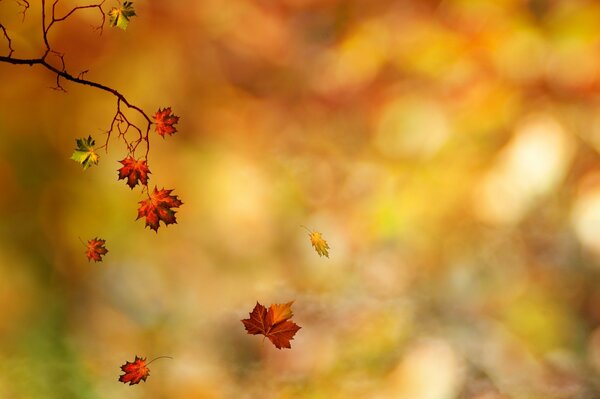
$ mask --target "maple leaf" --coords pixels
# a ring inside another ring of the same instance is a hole
[[[102,256],[109,252],[104,246],[106,240],[95,238],[88,241],[86,248],[86,255],[89,261],[93,260],[96,262],[102,262]]]
[[[291,348],[290,341],[301,327],[289,320],[293,315],[291,308],[293,301],[285,304],[272,304],[268,310],[264,306],[257,302],[253,310],[250,314],[250,318],[241,320],[249,335],[263,335],[268,338],[278,349],[287,348]]]
[[[127,362],[121,366],[121,370],[125,373],[119,377],[119,381],[129,385],[133,385],[137,384],[141,381],[146,381],[150,371],[148,365],[158,359],[165,358],[173,359],[169,356],[163,356],[157,357],[150,361],[146,363],[146,358],[141,358],[136,355],[134,362]]]
[[[172,190],[163,189],[159,190],[155,187],[151,195],[149,193],[149,198],[139,202],[140,206],[138,209],[138,216],[136,220],[146,216],[146,225],[156,232],[159,227],[159,222],[163,221],[165,225],[176,223],[175,211],[171,208],[177,208],[183,204],[176,195],[171,195]]]
[[[304,226],[300,226],[306,229],[309,233],[309,237],[312,245],[319,256],[324,256],[329,257],[329,253],[328,251],[330,248],[328,244],[320,232],[312,231]]]
[[[142,185],[146,186],[148,181],[148,174],[151,173],[147,165],[147,161],[142,159],[136,160],[131,156],[119,161],[124,166],[118,170],[119,176],[119,180],[123,179],[127,179],[126,184],[132,189],[139,183]]]
[[[149,375],[150,370],[148,368],[146,362],[146,358],[141,358],[136,355],[134,362],[127,362],[121,366],[121,370],[125,373],[119,377],[119,381],[131,385],[137,384],[141,381],[146,381],[146,379]]]
[[[171,108],[168,107],[162,110],[160,108],[153,116],[156,126],[155,130],[164,138],[165,134],[170,135],[174,134],[178,130],[173,126],[179,121],[179,117],[172,114]]]
[[[87,138],[82,138],[76,139],[76,148],[72,154],[71,159],[81,164],[84,170],[93,165],[98,165],[99,155],[95,151],[93,147],[95,144],[95,140],[90,136]]]
[[[109,18],[109,22],[111,26],[120,28],[126,30],[128,26],[130,18],[137,15],[136,14],[131,1],[126,1],[119,5],[119,7],[113,7],[108,13]]]

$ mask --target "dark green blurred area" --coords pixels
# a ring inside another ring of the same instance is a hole
[[[0,65],[0,398],[268,398],[545,399],[600,398],[600,2],[575,0],[423,1],[262,0],[139,2],[127,32],[106,27],[101,37],[90,27],[98,24],[98,12],[81,12],[51,30],[52,48],[65,54],[67,70],[118,89],[150,114],[169,105],[180,118],[177,134],[164,140],[153,133],[149,158],[151,187],[172,189],[184,202],[177,215],[179,223],[154,233],[135,220],[141,194],[116,179],[126,148],[113,136],[98,165],[85,171],[69,158],[77,138],[91,135],[101,143],[115,111],[116,98],[92,88],[63,83],[68,93],[54,92],[55,77],[40,67]],[[289,350],[277,350],[259,337],[247,335],[240,322],[258,301],[266,305],[294,300],[294,321],[302,326]],[[34,0],[23,22],[17,2],[0,1],[0,23],[6,25],[19,59],[40,56],[40,6]],[[119,366],[136,357],[174,356],[152,364],[147,382],[133,387],[118,383]],[[88,263],[81,242],[96,237],[104,238],[109,252],[102,263]],[[329,259],[317,256],[301,224],[321,232],[331,247]],[[60,0],[58,10],[63,13],[78,3]],[[0,40],[0,55],[8,51]]]

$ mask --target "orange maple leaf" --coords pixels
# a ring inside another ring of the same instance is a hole
[[[177,130],[174,126],[179,121],[179,117],[172,114],[171,108],[169,107],[162,110],[160,108],[153,116],[156,126],[155,131],[164,138],[166,135],[170,135],[174,134]]]
[[[137,384],[141,381],[146,381],[146,379],[149,375],[150,370],[148,368],[146,362],[146,358],[141,358],[136,355],[134,362],[127,362],[121,366],[121,370],[125,373],[119,377],[119,381],[131,385]]]
[[[134,362],[127,362],[121,366],[121,370],[125,373],[119,377],[119,381],[125,383],[129,383],[129,385],[133,385],[137,384],[141,381],[145,381],[149,375],[150,371],[147,366],[154,361],[158,359],[165,358],[173,359],[169,356],[161,356],[154,359],[147,363],[146,362],[146,358],[141,358],[136,355]]]
[[[156,232],[159,227],[159,222],[163,221],[165,225],[176,223],[175,211],[171,208],[177,208],[183,204],[176,195],[169,195],[174,190],[168,190],[164,189],[158,190],[155,185],[154,191],[150,194],[148,199],[139,202],[138,215],[136,220],[146,216],[146,225]]]
[[[93,260],[96,262],[102,262],[102,256],[109,252],[104,246],[106,241],[102,239],[95,238],[88,241],[86,248],[86,255],[89,261]]]
[[[290,341],[301,327],[289,320],[293,315],[291,308],[293,301],[285,304],[272,304],[268,310],[262,305],[258,301],[253,310],[250,314],[250,318],[241,320],[249,334],[256,335],[263,335],[268,338],[278,349],[287,348],[291,348]]]
[[[137,160],[130,156],[118,162],[120,162],[124,166],[118,170],[119,176],[118,180],[127,179],[126,184],[132,189],[139,183],[142,185],[146,186],[148,182],[148,174],[151,173],[147,165],[147,161],[144,159]]]

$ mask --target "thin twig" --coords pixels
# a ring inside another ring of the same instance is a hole
[[[23,8],[22,12],[21,10],[22,17],[22,21],[24,21],[26,14],[26,13],[30,6],[30,4],[28,0],[17,0],[17,4]]]
[[[150,362],[146,363],[146,366],[155,361],[156,360],[164,358],[173,359],[173,357],[167,356],[161,356],[157,357],[151,360]]]
[[[6,29],[4,25],[0,24],[0,29],[3,33],[4,37],[6,38],[9,51],[8,56],[6,57],[10,58],[14,52],[14,50],[12,46],[12,41],[8,34]]]
[[[141,114],[150,126],[153,123],[149,116],[140,108],[137,106],[132,104],[117,90],[102,84],[85,79],[76,77],[70,74],[66,71],[61,70],[48,63],[44,58],[22,59],[15,58],[4,56],[0,56],[0,62],[4,62],[17,65],[40,65],[53,72],[65,79],[76,83],[92,87],[105,91],[112,94],[125,104],[129,108],[135,110]]]

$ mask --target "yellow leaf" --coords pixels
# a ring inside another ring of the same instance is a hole
[[[320,232],[310,230],[304,226],[303,226],[309,233],[309,237],[312,245],[319,256],[324,256],[329,257],[328,251],[330,248],[326,240],[325,240]]]

